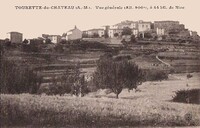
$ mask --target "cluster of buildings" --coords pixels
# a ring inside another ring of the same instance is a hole
[[[175,38],[184,39],[190,37],[199,39],[197,32],[186,29],[184,25],[179,23],[179,21],[155,21],[153,22],[140,20],[138,21],[131,21],[127,20],[121,22],[114,25],[107,26],[103,26],[100,28],[91,29],[83,31],[82,31],[75,26],[74,28],[68,31],[62,35],[56,35],[42,34],[42,37],[40,37],[35,39],[31,39],[28,41],[34,40],[38,40],[44,42],[48,40],[50,40],[50,42],[55,44],[60,42],[63,40],[73,40],[85,38],[97,38],[108,37],[110,38],[121,37],[123,32],[124,28],[129,28],[132,32],[132,34],[136,36],[134,37],[145,38],[145,34],[147,34],[151,36],[149,37],[156,38],[162,40],[163,37],[168,38]],[[9,32],[10,36],[10,41],[14,43],[21,43],[23,40],[23,34],[18,32]]]
[[[31,39],[27,39],[28,43],[34,42],[39,43],[46,43],[44,42],[48,43],[48,42],[56,44],[56,43],[60,43],[63,40],[72,40],[81,39],[82,37],[82,31],[80,30],[75,26],[74,29],[72,29],[68,31],[61,36],[62,35],[56,35],[42,34],[42,36],[37,38]],[[10,32],[6,34],[9,34],[9,39],[5,39],[8,40],[12,43],[17,43],[15,44],[22,43],[23,41],[23,34],[19,32]]]
[[[86,38],[87,37],[91,37],[94,35],[99,35],[99,37],[103,37],[106,33],[108,36],[108,37],[112,38],[120,36],[122,36],[123,29],[126,28],[130,28],[132,32],[133,35],[135,35],[135,37],[145,38],[145,33],[146,33],[150,34],[152,37],[156,37],[154,36],[161,38],[164,36],[171,38],[174,37],[181,38],[192,37],[190,36],[194,37],[198,36],[197,32],[187,30],[184,25],[179,23],[179,21],[155,21],[153,22],[140,20],[138,21],[131,21],[125,20],[127,21],[121,21],[123,22],[114,25],[108,26],[104,26],[104,30],[103,28],[97,29],[91,29],[83,32]]]

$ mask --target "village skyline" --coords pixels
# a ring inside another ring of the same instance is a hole
[[[83,32],[86,31],[96,29],[104,29],[105,31],[105,26],[108,26],[112,29],[113,27],[114,26],[118,24],[125,23],[126,25],[126,22],[140,22],[140,21],[144,22],[148,22],[152,24],[153,26],[155,22],[168,22],[166,21],[173,22],[178,22],[178,24],[183,25],[184,25],[184,29],[188,29],[186,30],[193,32],[197,32],[198,35],[200,33],[189,28],[186,27],[188,26],[183,23],[177,20],[166,20],[152,21],[148,20],[150,21],[138,20],[124,20],[113,24],[109,24],[109,26],[108,24],[102,25],[96,27],[92,27],[83,29],[80,28],[85,28],[80,26],[79,28],[79,25],[70,25],[71,28],[64,30],[66,31],[60,32],[47,32],[41,33],[39,32],[35,37],[34,35],[36,34],[30,35],[26,34],[28,33],[23,33],[23,31],[12,30],[5,33],[4,37],[3,38],[2,33],[1,31],[0,39],[5,39],[10,37],[9,33],[12,32],[19,32],[23,34],[23,39],[32,39],[40,37],[42,37],[43,34],[54,35],[59,35],[61,36],[66,33],[72,29],[76,26],[77,28]]]
[[[41,1],[37,1],[17,0],[14,2],[9,0],[1,2],[0,9],[0,15],[2,19],[0,26],[1,29],[0,34],[0,38],[4,40],[7,36],[6,32],[7,33],[11,31],[17,31],[23,33],[25,38],[34,38],[40,36],[44,33],[53,34],[61,34],[71,29],[76,25],[79,29],[83,31],[89,29],[97,28],[106,25],[112,25],[120,22],[126,20],[131,20],[136,21],[140,20],[149,21],[158,21],[167,20],[180,21],[181,24],[185,24],[185,27],[197,32],[200,33],[199,23],[200,19],[195,15],[198,11],[198,4],[186,0],[182,0],[181,3],[179,1],[165,0],[161,1],[153,0],[150,2],[146,2],[146,0],[138,0],[130,1],[132,0],[120,1],[113,1],[115,0],[107,1],[104,0],[100,2],[98,1],[88,1],[84,0],[80,2],[76,0],[74,1],[67,1],[63,0],[57,1],[47,1],[49,0]],[[64,5],[93,6],[124,6],[128,5],[137,6],[143,5],[141,6],[182,6],[186,9],[176,10],[164,10],[160,9],[156,10],[99,10],[95,9],[87,10],[16,10],[15,6],[19,6],[21,5],[50,5],[48,6],[57,5]]]

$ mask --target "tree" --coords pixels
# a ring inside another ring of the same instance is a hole
[[[23,39],[25,40],[21,43],[25,44],[28,44],[28,40],[26,39]]]
[[[91,36],[94,38],[99,38],[99,34],[97,33],[95,33]]]
[[[131,41],[129,42],[134,43],[136,42],[136,40],[135,35],[131,35]]]
[[[105,31],[104,38],[108,38],[109,36],[107,31]]]
[[[97,65],[97,69],[95,73],[94,74],[93,79],[94,83],[97,87],[98,88],[102,88],[102,89],[106,88],[110,89],[116,94],[116,98],[118,98],[118,96],[121,92],[123,88],[127,88],[130,90],[134,88],[136,89],[139,84],[141,84],[143,76],[142,72],[138,67],[138,66],[133,63],[132,63],[125,59],[126,60],[119,61],[115,61],[110,57],[103,57],[98,61]]]
[[[2,43],[0,43],[0,63],[1,65],[1,60],[3,57],[4,51],[4,47]]]
[[[67,44],[67,40],[63,39],[58,43],[63,44]]]
[[[45,41],[46,44],[51,44],[52,43],[50,39],[48,37]]]
[[[3,59],[1,62],[0,69],[0,93],[9,93],[13,94],[26,93],[33,93],[33,94],[37,93],[38,90],[42,81],[42,77],[38,74],[28,67],[21,67],[17,65],[14,61],[10,61],[10,60]]]
[[[114,37],[118,37],[120,35],[118,33],[114,33]]]
[[[83,33],[82,36],[82,38],[88,38],[88,34],[87,33]]]
[[[145,38],[149,39],[153,37],[152,36],[150,32],[145,32],[144,34],[144,38]]]
[[[42,77],[35,71],[28,66],[20,66],[17,61],[17,63],[14,61],[7,59],[5,55],[4,54],[4,47],[1,43],[0,46],[0,93],[13,93],[11,94],[18,93],[30,93],[34,94],[37,93],[38,90],[42,81]]]
[[[42,41],[41,40],[33,39],[31,41],[30,39],[29,49],[30,47],[29,51],[32,52],[40,52],[42,48]]]
[[[128,27],[124,27],[126,28],[123,28],[122,35],[131,35],[132,34],[132,30]]]
[[[63,53],[64,52],[64,48],[62,47],[64,47],[61,43],[57,43],[59,44],[56,44],[55,48],[54,46],[55,51],[59,53]]]
[[[73,74],[70,78],[72,83],[71,90],[71,94],[77,96],[82,96],[80,97],[84,96],[85,91],[86,91],[85,76],[83,75],[81,75],[81,73],[79,69],[80,69],[80,63],[79,63],[71,70],[73,70]]]

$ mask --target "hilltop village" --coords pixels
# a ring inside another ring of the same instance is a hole
[[[136,40],[151,41],[163,41],[184,42],[199,42],[199,36],[197,32],[196,31],[192,31],[186,28],[184,24],[180,24],[179,21],[156,21],[152,22],[148,21],[131,21],[127,20],[113,25],[108,25],[102,26],[99,28],[95,28],[87,30],[82,31],[76,26],[72,29],[65,32],[61,35],[57,34],[53,35],[46,34],[42,34],[41,37],[36,38],[32,39],[25,39],[29,41],[29,42],[34,40],[34,42],[41,42],[45,43],[46,42],[56,44],[61,42],[77,40],[81,39],[96,38],[106,39],[107,38],[113,39],[118,39],[118,40],[111,43],[115,43],[114,44],[119,42],[124,39],[129,41],[131,37],[132,34]],[[22,43],[23,41],[23,34],[19,32],[10,32],[7,34],[10,34],[10,39],[6,39],[6,40],[1,39],[0,41],[3,42],[10,40],[10,42],[15,43]]]
[[[1,48],[1,56],[3,53],[5,57],[18,63],[18,65],[28,65],[41,72],[45,83],[51,82],[53,78],[63,74],[63,70],[71,64],[76,64],[80,62],[81,72],[87,76],[86,80],[90,80],[96,67],[96,63],[100,56],[107,54],[111,54],[117,58],[126,58],[139,65],[140,68],[145,69],[152,69],[179,72],[187,72],[200,71],[199,54],[200,37],[197,32],[187,29],[184,24],[182,24],[178,21],[156,21],[152,22],[144,21],[131,21],[127,20],[113,25],[106,25],[99,28],[95,28],[82,31],[76,26],[72,29],[65,32],[61,35],[57,34],[53,35],[47,34],[43,34],[39,37],[31,39],[24,39],[22,33],[18,32],[8,32],[10,38],[0,40]],[[49,69],[52,71],[45,71]]]

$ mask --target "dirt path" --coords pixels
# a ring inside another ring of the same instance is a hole
[[[162,63],[170,67],[171,65],[170,64],[163,61],[157,56],[156,55],[156,59]]]

